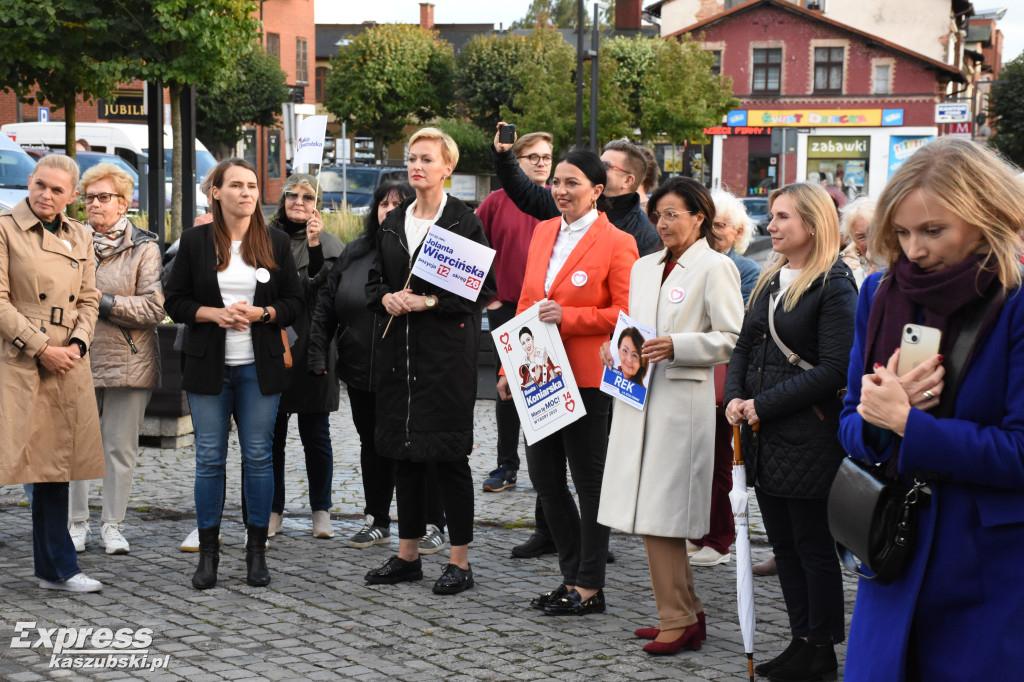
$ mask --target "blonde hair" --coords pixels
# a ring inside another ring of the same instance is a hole
[[[79,181],[80,169],[75,160],[62,154],[49,154],[39,159],[35,166],[35,169],[46,168],[51,168],[63,171],[69,174],[71,178],[71,188],[77,188]]]
[[[947,210],[980,229],[984,245],[978,252],[987,254],[981,267],[989,268],[993,259],[999,280],[1005,289],[1012,289],[1022,285],[1018,259],[1021,253],[1021,232],[1024,228],[1024,201],[1020,184],[1015,177],[1018,170],[992,151],[970,140],[948,137],[943,137],[929,143],[914,153],[892,177],[880,196],[869,236],[869,251],[876,258],[892,267],[902,251],[892,223],[892,215],[901,202],[917,189],[925,192]]]
[[[440,144],[442,157],[445,163],[450,163],[454,168],[457,164],[459,159],[459,150],[457,145],[453,138],[439,129],[434,127],[426,127],[415,132],[410,138],[408,144],[409,149],[415,143],[422,140],[435,141]]]
[[[84,195],[88,186],[96,182],[106,179],[111,181],[118,196],[124,199],[130,204],[134,194],[134,182],[130,175],[123,169],[111,163],[101,163],[90,168],[82,175],[79,185],[79,191]]]
[[[526,134],[518,138],[513,145],[513,154],[518,157],[523,150],[541,141],[545,142],[553,148],[553,137],[551,133],[544,131],[539,131]]]
[[[711,194],[716,208],[716,219],[734,226],[740,230],[740,234],[733,248],[740,255],[744,254],[748,247],[756,226],[749,216],[743,203],[738,197],[724,190],[716,189]]]
[[[804,227],[812,235],[811,248],[807,261],[794,281],[786,290],[784,297],[784,309],[789,312],[796,306],[801,297],[819,276],[827,274],[839,256],[840,237],[837,212],[832,198],[819,184],[801,182],[788,185],[772,192],[769,196],[769,212],[779,196],[789,196]],[[751,306],[772,279],[788,262],[788,258],[781,254],[779,259],[761,275],[749,299]]]

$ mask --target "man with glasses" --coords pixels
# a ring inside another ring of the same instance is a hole
[[[618,228],[634,237],[641,257],[661,250],[663,246],[656,230],[640,207],[640,197],[637,190],[647,173],[647,162],[638,146],[624,139],[612,141],[605,145],[601,158],[607,173],[607,184],[598,206],[599,210],[605,211],[610,222]],[[560,215],[554,200],[547,188],[534,184],[516,161],[513,145],[500,143],[496,132],[492,149],[498,178],[508,197],[521,211],[540,220],[546,220]],[[506,124],[498,123],[499,129]]]

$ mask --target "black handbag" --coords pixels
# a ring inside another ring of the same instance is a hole
[[[870,465],[845,457],[832,484],[827,502],[828,521],[840,560],[849,571],[863,578],[882,584],[890,584],[901,574],[911,559],[920,508],[930,504],[932,495],[926,481],[939,478],[927,472],[915,472],[913,486],[908,489],[904,483],[884,476],[884,465]],[[939,418],[951,416],[962,377],[988,308],[995,298],[1004,294],[1001,287],[993,286],[974,310],[957,339],[946,365],[945,388],[939,405],[930,412]],[[898,450],[898,441],[893,450]]]

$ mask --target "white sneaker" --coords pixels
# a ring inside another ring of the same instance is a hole
[[[69,533],[73,542],[76,552],[80,553],[85,551],[87,543],[91,534],[91,529],[88,521],[83,521],[79,522],[72,522],[69,526]]]
[[[104,547],[107,554],[127,554],[130,550],[129,544],[121,532],[121,524],[106,523],[101,526],[101,532],[100,545]]]
[[[61,582],[51,582],[40,578],[39,587],[42,589],[59,590],[73,592],[99,592],[102,588],[102,583],[96,580],[90,578],[83,573],[79,573],[65,581]]]
[[[318,538],[333,538],[335,534],[332,524],[329,511],[314,511],[312,517],[313,537]]]
[[[426,533],[420,539],[418,543],[418,549],[420,554],[427,555],[436,553],[444,549],[447,543],[444,535],[436,525],[432,524],[426,524]]]
[[[281,529],[283,522],[283,515],[275,512],[271,512],[268,525],[268,538],[274,537]]]
[[[185,538],[179,546],[180,551],[185,552],[199,552],[199,532],[197,527]],[[222,544],[222,535],[218,534],[218,540],[219,544]]]
[[[688,539],[687,538],[686,543],[687,556],[691,556],[697,552],[702,548],[695,544]]]
[[[691,556],[689,560],[692,566],[708,567],[730,562],[731,554],[727,553],[721,554],[709,546],[705,546]]]

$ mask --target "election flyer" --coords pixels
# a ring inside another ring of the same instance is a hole
[[[600,390],[639,410],[643,410],[646,402],[652,368],[641,354],[643,342],[656,337],[656,329],[639,323],[620,310],[616,327],[614,331],[610,350],[615,363],[614,368],[604,367]]]
[[[491,332],[521,423],[527,444],[531,445],[582,417],[586,412],[556,325],[539,321],[539,302],[505,324]]]
[[[490,268],[496,252],[488,247],[454,233],[435,224],[429,227],[418,256],[412,268],[412,274],[445,290],[472,301],[478,300],[481,287]]]

